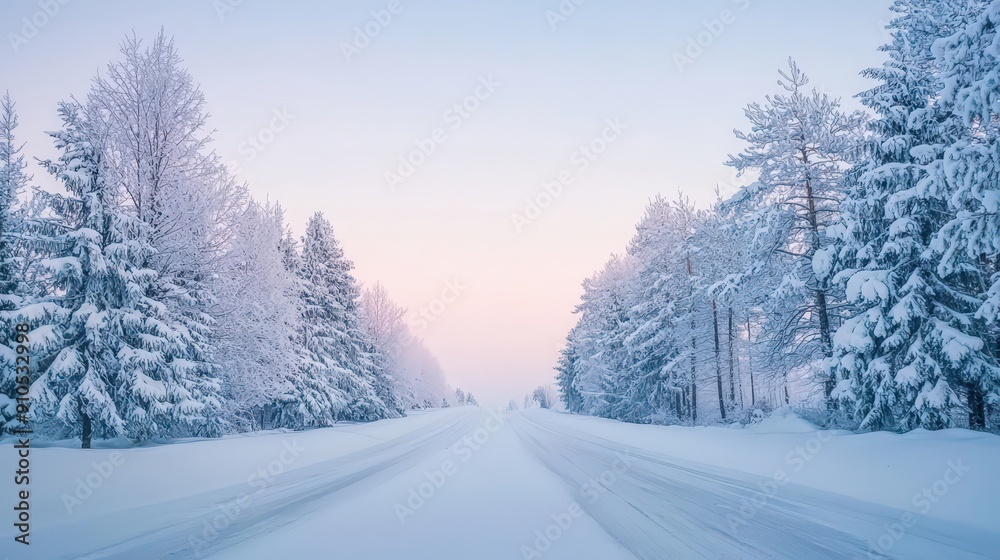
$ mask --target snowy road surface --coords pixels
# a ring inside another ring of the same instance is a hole
[[[1000,488],[995,480],[1000,464],[1000,437],[968,432],[847,435],[779,424],[772,432],[719,428],[672,428],[628,425],[537,410],[505,415],[468,407],[412,414],[403,419],[295,433],[277,433],[129,449],[34,449],[31,546],[16,545],[7,532],[0,548],[0,558],[241,559],[271,558],[432,559],[822,559],[867,558],[990,559],[1000,550]],[[12,446],[0,445],[0,460],[11,465]],[[841,473],[839,487],[828,474]]]

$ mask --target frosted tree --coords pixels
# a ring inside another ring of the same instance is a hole
[[[329,223],[320,212],[311,217],[307,225],[296,273],[302,281],[301,297],[303,308],[300,326],[303,343],[323,368],[321,375],[328,375],[331,388],[343,393],[347,405],[333,411],[334,419],[360,420],[364,421],[399,415],[400,408],[391,387],[391,381],[377,366],[373,359],[370,343],[362,328],[358,304],[360,292],[352,273],[353,265],[345,256]]]
[[[212,285],[215,297],[209,312],[220,320],[212,332],[213,358],[222,380],[226,418],[236,429],[261,429],[273,426],[276,421],[276,401],[292,401],[293,382],[299,372],[300,358],[293,337],[299,322],[298,293],[294,278],[286,272],[283,242],[285,232],[282,211],[275,205],[265,205],[246,199],[244,210],[230,225],[231,233]]]
[[[560,396],[567,410],[574,413],[585,413],[582,394],[576,389],[574,381],[577,374],[579,361],[584,358],[578,352],[577,342],[580,336],[577,331],[580,327],[578,323],[567,335],[567,344],[561,349],[559,359],[556,368],[557,373],[556,380]],[[508,410],[516,410],[516,402],[511,401],[515,408],[508,406]]]
[[[549,409],[553,407],[555,403],[554,391],[550,385],[544,385],[536,388],[532,391],[531,398],[533,402],[537,403],[540,408],[545,409]]]
[[[714,375],[716,395],[722,420],[742,406],[742,382],[737,362],[737,305],[740,317],[748,317],[748,302],[745,278],[733,271],[745,270],[749,266],[746,233],[738,230],[731,217],[721,213],[721,204],[716,204],[711,211],[706,213],[690,242],[695,258],[700,265],[702,289],[700,295],[703,300],[702,304],[711,314],[712,368]]]
[[[414,408],[425,408],[434,406],[444,398],[448,390],[444,372],[439,362],[426,346],[407,329],[404,333],[397,360],[399,364],[400,377],[408,388],[413,390],[412,400]]]
[[[291,376],[288,392],[278,396],[275,420],[277,425],[295,428],[332,425],[342,414],[348,403],[346,394],[340,389],[331,363],[333,359],[331,325],[327,319],[328,309],[333,299],[323,285],[314,285],[312,274],[317,267],[315,250],[301,252],[289,233],[285,233],[279,244],[285,274],[291,278],[289,298],[295,302],[290,304],[299,314],[294,321],[291,338],[293,342],[292,352],[286,357],[297,366]]]
[[[50,228],[53,256],[44,263],[52,271],[55,290],[49,299],[67,311],[52,328],[65,345],[54,355],[40,356],[41,376],[31,385],[38,412],[62,426],[63,433],[79,435],[85,448],[90,446],[92,434],[98,437],[124,436],[140,440],[156,436],[217,433],[218,385],[189,354],[190,334],[169,324],[162,303],[149,297],[159,279],[155,271],[144,266],[154,252],[146,223],[120,207],[117,185],[108,182],[104,167],[103,138],[76,102],[59,105],[64,128],[51,134],[60,153],[58,161],[45,161],[46,169],[62,182],[69,196],[53,195],[50,202],[57,219]]]
[[[837,218],[837,208],[843,196],[843,177],[859,137],[863,119],[860,113],[846,114],[840,110],[838,101],[815,90],[806,92],[807,78],[791,60],[788,71],[781,71],[779,84],[785,93],[768,96],[764,104],[753,103],[744,111],[752,127],[749,132],[736,131],[737,137],[748,145],[743,152],[730,158],[727,164],[742,174],[755,172],[758,180],[744,190],[730,203],[745,212],[757,213],[768,226],[769,237],[761,237],[757,252],[783,271],[782,283],[774,287],[775,301],[787,302],[781,322],[771,324],[775,352],[784,351],[784,368],[807,367],[833,355],[832,333],[836,327],[835,293],[830,281],[831,259],[826,229]],[[829,398],[835,386],[832,374],[822,372],[824,393]]]
[[[928,191],[946,194],[950,218],[942,227],[931,246],[938,259],[937,272],[948,284],[952,313],[940,317],[941,324],[934,332],[933,347],[941,362],[947,365],[950,380],[965,398],[969,426],[979,429],[985,429],[987,402],[1000,403],[1000,323],[1000,163],[1000,134],[997,123],[1000,116],[1000,95],[996,86],[1000,73],[999,35],[1000,3],[973,1],[963,7],[953,8],[964,25],[933,45],[935,57],[941,69],[942,88],[935,116],[943,123],[945,150],[932,165]]]
[[[172,40],[162,30],[147,46],[133,34],[122,42],[121,59],[108,65],[105,72],[97,77],[88,96],[88,119],[101,130],[105,152],[103,165],[109,182],[116,185],[123,204],[148,227],[153,250],[143,264],[158,272],[155,297],[165,305],[170,321],[188,332],[192,347],[189,351],[210,368],[210,331],[216,321],[207,312],[212,303],[211,278],[217,270],[228,230],[245,197],[208,146],[210,142],[204,96],[184,67]]]
[[[393,301],[383,285],[376,283],[362,291],[359,303],[359,314],[363,331],[370,340],[376,357],[378,369],[384,370],[390,379],[393,392],[404,408],[425,408],[439,402],[447,396],[446,380],[441,366],[419,338],[415,335],[407,323],[406,310]]]
[[[863,146],[863,159],[849,174],[851,187],[843,203],[840,223],[830,229],[831,237],[836,238],[837,280],[846,285],[848,301],[856,308],[835,335],[836,369],[840,380],[834,395],[863,429],[897,428],[902,408],[907,407],[907,387],[920,386],[922,402],[946,409],[956,397],[940,376],[940,366],[928,353],[924,328],[937,299],[935,286],[940,284],[926,250],[940,223],[945,201],[927,194],[921,182],[927,178],[926,157],[917,147],[935,142],[940,135],[937,120],[920,118],[939,87],[930,47],[952,9],[944,1],[900,0],[891,8],[899,14],[888,26],[892,41],[883,47],[889,58],[881,68],[869,69],[863,74],[881,83],[859,97],[877,116],[870,124],[871,137]],[[936,415],[924,416],[927,427],[943,425],[948,421]],[[924,376],[929,383],[916,380]]]
[[[755,371],[753,364],[765,363],[760,353],[767,354],[769,341],[765,339],[757,344],[763,326],[771,320],[781,320],[784,301],[774,302],[774,287],[782,282],[783,271],[775,264],[783,264],[756,252],[762,240],[771,240],[771,223],[768,218],[776,217],[767,211],[747,214],[739,213],[727,202],[719,202],[714,207],[705,226],[698,232],[696,241],[701,258],[709,263],[709,277],[706,281],[706,296],[726,306],[725,318],[713,320],[723,333],[725,356],[716,356],[716,362],[723,361],[729,377],[729,399],[733,407],[739,399],[741,407],[745,405],[742,374],[745,370],[749,377],[749,407],[768,404],[769,397],[758,392],[758,383],[766,381],[780,386],[779,402],[789,402],[787,372],[784,368],[759,368]]]
[[[16,417],[16,376],[17,369],[15,349],[17,345],[15,326],[20,323],[34,324],[20,311],[25,302],[23,298],[26,288],[18,253],[23,244],[24,232],[22,213],[19,208],[19,197],[26,188],[30,178],[25,171],[27,165],[22,153],[23,145],[17,143],[15,136],[18,120],[14,102],[7,91],[0,100],[0,433],[4,432],[4,426]]]
[[[697,277],[690,241],[698,222],[704,217],[692,207],[688,200],[682,198],[672,203],[660,198],[653,199],[647,209],[627,250],[637,263],[638,271],[631,292],[632,301],[629,306],[629,332],[624,341],[630,360],[626,398],[633,410],[629,415],[633,421],[646,422],[656,419],[663,422],[666,418],[697,420],[698,371],[699,367],[697,330],[706,324],[699,315],[704,310],[695,304]]]
[[[363,290],[359,299],[359,316],[361,328],[367,339],[370,353],[375,364],[376,371],[382,372],[385,379],[381,383],[392,389],[389,400],[398,402],[395,408],[416,408],[423,402],[416,396],[419,389],[420,380],[418,376],[409,375],[410,371],[403,366],[403,356],[415,342],[407,326],[405,319],[406,310],[394,302],[383,285],[377,283]]]
[[[611,417],[619,412],[620,403],[624,398],[622,388],[624,382],[622,364],[624,357],[623,337],[628,332],[618,327],[628,319],[629,284],[635,273],[635,264],[632,258],[613,256],[604,269],[593,277],[584,281],[584,295],[576,310],[580,315],[577,326],[567,340],[567,350],[578,358],[572,361],[570,371],[560,373],[561,383],[570,385],[581,400],[580,410],[588,414]]]
[[[20,195],[24,192],[31,178],[25,172],[27,164],[22,153],[23,145],[16,142],[15,131],[18,126],[18,118],[14,104],[8,91],[0,100],[0,310],[12,310],[18,306],[14,296],[22,291],[18,285],[18,265],[16,261],[16,247],[22,234],[22,219],[18,207]]]

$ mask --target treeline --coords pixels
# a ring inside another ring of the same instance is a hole
[[[38,163],[63,187],[59,193],[32,187],[23,145],[16,142],[17,114],[8,94],[0,106],[0,433],[30,426],[36,434],[55,438],[80,437],[85,448],[93,438],[127,437],[137,441],[158,437],[215,436],[228,432],[280,427],[299,428],[401,416],[407,408],[441,405],[450,393],[436,360],[407,329],[402,312],[379,285],[363,293],[329,222],[319,212],[309,219],[304,236],[294,240],[277,204],[256,202],[209,148],[204,96],[182,65],[173,42],[161,34],[146,47],[135,37],[124,40],[121,58],[95,79],[87,97],[60,103],[61,128],[50,133],[59,157]],[[30,381],[29,415],[18,409],[17,388]],[[18,362],[17,346],[28,349]]]
[[[1000,400],[1000,132],[1000,1],[896,0],[884,65],[862,73],[878,83],[858,96],[869,112],[846,113],[835,99],[807,87],[808,79],[793,63],[780,76],[780,91],[745,109],[749,130],[735,133],[746,147],[726,164],[754,180],[734,196],[702,211],[685,201],[652,200],[625,254],[613,257],[603,270],[585,282],[578,323],[569,335],[557,370],[561,395],[570,411],[636,422],[681,423],[745,420],[791,402],[815,412],[819,422],[864,430],[963,427],[997,429]]]

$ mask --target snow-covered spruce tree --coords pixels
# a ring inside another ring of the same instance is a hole
[[[21,151],[24,146],[18,144],[14,136],[19,120],[8,91],[0,100],[0,435],[5,431],[5,426],[16,418],[16,383],[17,373],[16,352],[17,324],[26,323],[30,326],[38,326],[20,311],[24,303],[25,288],[17,251],[23,244],[24,231],[22,216],[18,207],[20,195],[26,188],[30,178],[25,172],[27,165]]]
[[[670,203],[659,197],[650,202],[628,248],[628,254],[635,260],[638,269],[629,294],[629,331],[623,342],[629,358],[625,396],[632,409],[627,418],[639,422],[669,422],[696,421],[698,416],[697,394],[699,365],[697,331],[705,325],[699,314],[704,310],[694,305],[697,277],[690,241],[703,214],[696,211],[685,198]]]
[[[104,163],[108,182],[117,185],[125,206],[147,225],[153,250],[142,265],[157,271],[158,279],[150,296],[162,302],[173,328],[186,330],[192,345],[189,351],[209,374],[211,370],[211,329],[216,320],[207,312],[212,305],[211,278],[218,270],[219,260],[233,213],[241,210],[244,197],[208,146],[210,140],[204,96],[184,67],[172,40],[162,30],[147,46],[133,34],[121,44],[122,59],[109,64],[105,72],[97,77],[88,96],[88,118],[101,129],[105,148]]]
[[[315,285],[306,274],[304,257],[290,232],[286,232],[280,243],[283,265],[287,276],[292,279],[289,298],[295,302],[291,305],[298,313],[291,336],[293,346],[291,354],[285,357],[296,365],[290,378],[288,391],[277,396],[275,406],[274,425],[293,428],[330,426],[336,421],[348,404],[347,397],[339,387],[330,363],[331,327],[325,320],[327,306],[331,296],[320,286]],[[310,258],[310,267],[314,264]]]
[[[987,404],[1000,404],[1000,226],[1000,92],[997,85],[1000,78],[1000,33],[1000,2],[973,2],[955,9],[964,24],[946,38],[934,43],[933,50],[941,71],[942,88],[934,116],[942,122],[945,150],[931,166],[930,190],[947,196],[949,217],[930,246],[938,260],[937,273],[948,285],[952,309],[964,314],[950,313],[942,318],[931,344],[940,361],[947,364],[950,382],[964,398],[969,426],[976,429],[986,429]]]
[[[572,378],[572,388],[580,396],[582,412],[590,415],[613,417],[622,411],[621,404],[626,398],[623,385],[626,381],[622,364],[624,359],[623,338],[627,331],[622,327],[628,319],[628,296],[629,284],[635,273],[635,263],[631,257],[613,256],[602,271],[584,282],[584,295],[576,310],[581,316],[567,341],[567,350],[578,357],[572,364],[573,370],[561,375]]]
[[[557,386],[562,400],[568,411],[574,413],[584,413],[582,396],[575,386],[574,382],[577,371],[577,363],[581,358],[577,352],[577,347],[569,342],[576,340],[579,335],[575,332],[579,326],[574,327],[567,336],[567,343],[561,351],[556,369],[557,373]],[[516,406],[516,402],[510,401]]]
[[[740,173],[755,172],[759,175],[755,183],[741,192],[730,204],[744,212],[757,213],[769,223],[770,238],[762,236],[756,252],[783,272],[782,283],[774,288],[775,302],[781,302],[783,309],[774,308],[783,318],[770,324],[772,356],[782,358],[782,363],[775,365],[786,370],[809,367],[818,369],[828,402],[836,383],[825,362],[833,353],[832,335],[837,326],[835,288],[830,281],[830,256],[826,228],[836,220],[838,206],[843,194],[843,177],[859,139],[863,118],[860,113],[846,114],[840,110],[838,101],[815,90],[806,92],[807,78],[791,60],[788,72],[781,71],[779,84],[786,93],[768,96],[764,104],[751,103],[744,112],[752,125],[749,132],[736,131],[737,137],[747,143],[746,149],[726,162]]]
[[[941,171],[930,165],[947,133],[940,119],[932,116],[932,101],[942,85],[930,46],[940,36],[949,33],[963,18],[961,4],[932,0],[897,0],[892,9],[899,14],[888,26],[892,40],[881,49],[889,55],[882,67],[866,70],[865,75],[881,83],[859,97],[877,116],[869,125],[871,136],[863,145],[860,162],[849,172],[849,190],[841,206],[840,222],[828,231],[835,240],[834,253],[836,280],[846,285],[846,294],[854,309],[853,316],[846,320],[835,335],[835,371],[840,380],[834,395],[863,430],[951,426],[950,411],[958,401],[949,379],[959,365],[940,360],[942,336],[952,341],[951,317],[966,317],[960,297],[939,275],[930,245],[948,215],[945,190],[933,188]]]
[[[378,369],[372,355],[370,342],[362,329],[358,303],[360,292],[352,273],[353,265],[345,256],[328,221],[319,212],[308,221],[296,272],[302,282],[301,296],[303,311],[300,327],[303,344],[322,366],[321,375],[326,376],[332,389],[342,392],[346,404],[332,411],[334,420],[368,421],[400,415],[401,407],[392,390],[390,379]]]
[[[66,311],[52,328],[64,344],[56,355],[40,356],[41,375],[30,387],[40,416],[51,419],[62,435],[79,435],[85,448],[90,446],[92,434],[98,437],[126,436],[137,440],[188,433],[204,428],[218,414],[217,385],[190,356],[191,340],[186,331],[173,328],[167,321],[163,303],[149,297],[158,279],[156,272],[144,266],[153,252],[147,224],[121,207],[119,187],[107,181],[101,128],[88,120],[81,106],[74,102],[59,105],[64,128],[51,134],[60,153],[58,161],[44,161],[47,170],[62,182],[69,196],[53,195],[49,202],[57,218],[51,223],[49,243],[54,255],[44,263],[52,272],[55,291],[49,298]]]

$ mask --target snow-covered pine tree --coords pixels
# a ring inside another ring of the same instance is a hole
[[[872,136],[863,144],[860,163],[849,172],[850,187],[841,209],[840,222],[828,230],[836,242],[832,254],[837,281],[846,285],[846,295],[855,310],[835,334],[835,372],[840,380],[834,395],[863,430],[951,426],[950,411],[958,399],[947,379],[952,367],[935,357],[933,340],[939,340],[948,316],[954,312],[952,290],[941,278],[929,246],[948,213],[945,192],[927,188],[935,183],[932,162],[944,136],[940,119],[926,117],[942,84],[930,47],[935,40],[951,31],[962,19],[962,4],[930,0],[899,0],[891,7],[899,15],[888,24],[891,41],[881,49],[889,55],[882,67],[866,70],[864,75],[881,83],[860,95],[861,100],[877,117],[868,124]]]
[[[9,92],[5,92],[0,101],[0,310],[11,310],[17,307],[16,295],[22,291],[19,286],[19,277],[17,273],[16,246],[22,234],[22,218],[18,210],[19,197],[27,187],[30,178],[25,171],[27,164],[22,153],[23,145],[16,142],[15,131],[19,124],[14,102],[10,97]]]
[[[207,375],[212,372],[210,331],[216,320],[207,313],[212,304],[211,279],[217,268],[232,212],[241,209],[244,197],[208,146],[210,142],[204,96],[184,67],[172,40],[161,30],[148,47],[133,34],[121,44],[122,59],[109,64],[105,72],[97,77],[88,96],[89,119],[102,130],[107,181],[116,185],[130,211],[148,226],[153,250],[142,265],[157,271],[158,279],[151,296],[163,303],[172,328],[185,331],[192,345],[188,351]]]
[[[950,218],[940,230],[930,247],[938,258],[937,271],[957,296],[955,308],[968,314],[958,320],[954,313],[941,321],[947,324],[934,341],[934,347],[953,372],[952,382],[964,398],[970,428],[985,429],[988,403],[1000,404],[1000,208],[1000,92],[997,85],[1000,78],[1000,32],[1000,2],[975,0],[953,9],[963,25],[931,47],[941,70],[942,89],[937,105],[936,117],[945,123],[946,147],[933,167],[935,180],[944,182]]]
[[[557,376],[557,386],[562,400],[569,412],[584,413],[582,396],[575,386],[574,380],[576,376],[578,361],[581,359],[577,352],[577,346],[572,343],[580,337],[575,331],[580,327],[576,324],[567,336],[567,344],[561,349],[559,360],[556,368]],[[516,402],[510,401],[514,405],[516,410]]]
[[[79,435],[85,448],[90,446],[92,434],[98,437],[126,436],[137,440],[198,432],[217,415],[216,381],[206,376],[188,353],[192,343],[186,331],[173,328],[167,321],[163,303],[149,297],[158,279],[156,272],[143,266],[153,251],[146,223],[119,206],[120,194],[116,185],[107,181],[100,127],[94,127],[79,104],[72,102],[59,105],[63,128],[51,134],[60,153],[58,161],[47,161],[43,164],[64,186],[69,196],[52,195],[49,202],[56,217],[50,224],[48,242],[54,252],[44,265],[52,271],[55,290],[49,299],[66,310],[52,328],[63,343],[57,354],[38,356],[41,375],[31,386],[38,412],[64,435]]]
[[[301,299],[303,303],[302,334],[305,345],[324,368],[333,389],[342,391],[347,405],[333,409],[334,419],[367,421],[400,415],[401,407],[392,390],[391,379],[378,370],[370,350],[370,343],[361,326],[358,303],[360,292],[352,273],[353,264],[346,258],[330,224],[321,213],[316,213],[309,220],[303,238],[297,273],[303,283]]]
[[[673,203],[658,197],[650,202],[628,248],[628,254],[636,261],[638,270],[631,289],[632,299],[629,304],[629,332],[623,341],[629,358],[625,396],[632,409],[626,419],[637,422],[679,422],[697,419],[697,382],[696,329],[701,327],[693,301],[695,290],[690,240],[702,215],[683,196]]]
[[[18,116],[8,91],[0,99],[0,435],[5,431],[5,426],[16,418],[16,387],[17,369],[15,348],[17,335],[16,326],[20,323],[26,323],[32,327],[37,327],[37,321],[31,321],[20,311],[24,303],[25,288],[18,257],[18,249],[23,246],[24,230],[22,216],[18,206],[20,195],[26,188],[30,178],[25,172],[27,165],[22,153],[23,145],[17,143],[15,133],[18,123]],[[34,349],[40,349],[39,343],[33,343]]]
[[[627,409],[622,403],[627,399],[624,392],[625,372],[621,366],[624,358],[623,338],[626,332],[622,327],[628,318],[628,291],[635,274],[635,263],[631,257],[614,255],[602,270],[593,277],[584,281],[584,295],[576,310],[581,316],[567,341],[567,349],[580,357],[573,362],[572,387],[579,394],[582,401],[581,409],[586,414],[608,417],[614,417]]]
[[[286,274],[293,279],[290,297],[299,313],[296,319],[293,340],[295,362],[298,367],[291,377],[289,391],[278,396],[276,425],[294,428],[324,426],[331,426],[339,417],[348,404],[347,396],[338,386],[331,362],[331,353],[334,342],[327,316],[332,297],[322,284],[317,285],[312,281],[322,274],[315,249],[301,251],[289,232],[285,233],[280,244]]]
[[[806,91],[808,80],[793,61],[789,61],[789,70],[780,72],[779,84],[786,93],[768,96],[764,104],[751,103],[744,112],[751,124],[751,132],[736,131],[737,137],[747,143],[746,149],[726,162],[740,173],[755,172],[760,176],[752,186],[744,189],[729,203],[744,212],[756,213],[767,221],[770,238],[762,237],[756,252],[783,271],[782,283],[774,288],[774,301],[782,303],[783,309],[773,308],[783,317],[771,323],[772,356],[785,358],[780,366],[786,370],[812,368],[817,369],[828,401],[836,383],[822,362],[833,354],[832,335],[837,326],[834,308],[835,288],[830,281],[830,256],[826,228],[834,222],[843,192],[843,177],[859,139],[863,118],[860,113],[846,114],[840,110],[839,101],[815,90]]]

